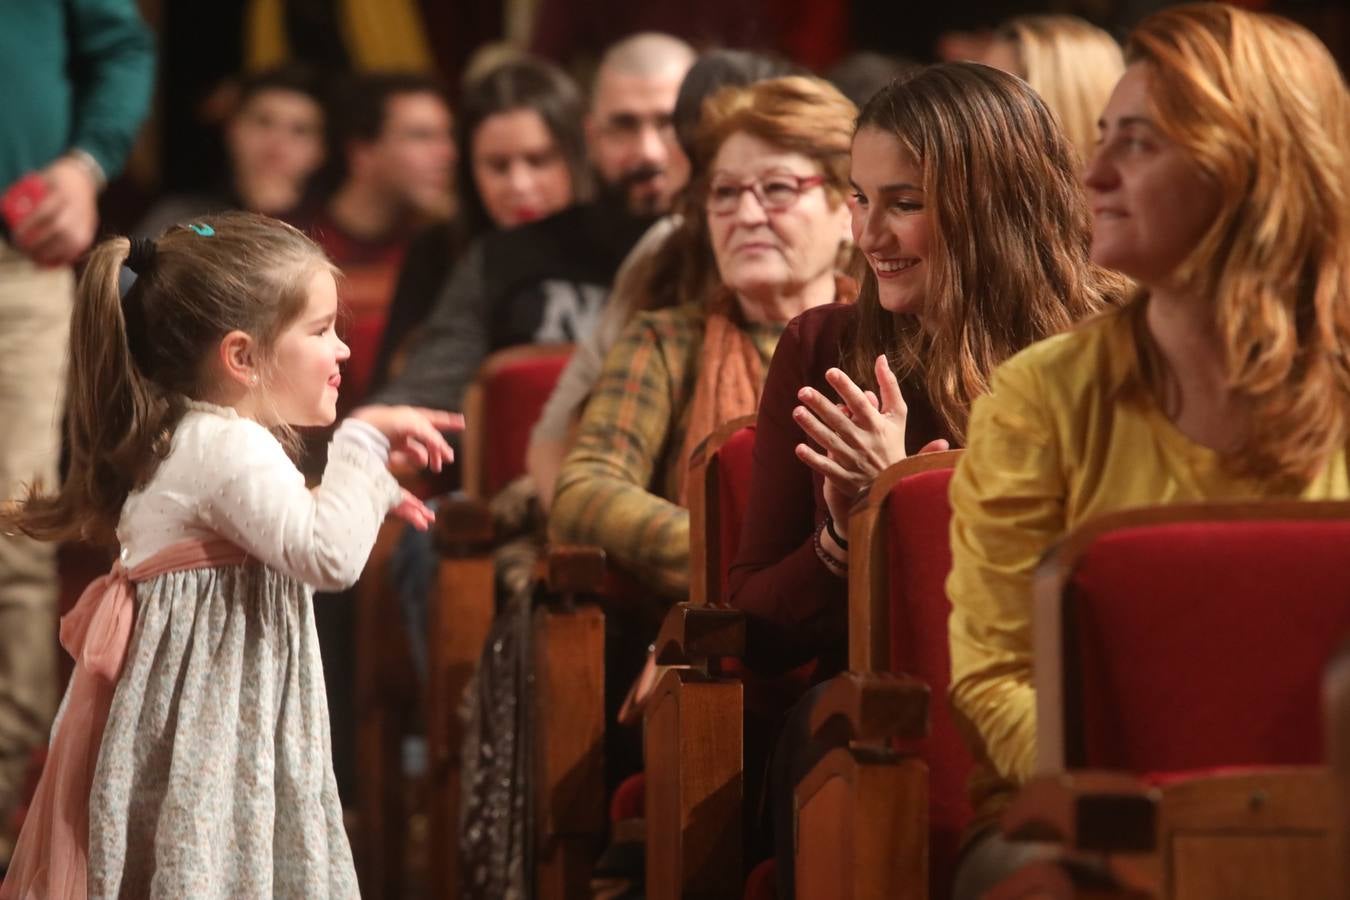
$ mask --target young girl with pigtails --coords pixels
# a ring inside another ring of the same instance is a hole
[[[33,485],[25,500],[0,510],[0,529],[48,540],[91,540],[119,548],[113,571],[92,584],[61,623],[60,639],[77,664],[55,725],[47,764],[0,897],[349,898],[359,894],[332,769],[324,680],[311,606],[314,590],[342,590],[357,579],[387,513],[425,530],[433,515],[387,471],[391,455],[438,470],[453,454],[441,432],[461,427],[457,415],[407,407],[370,408],[337,426],[321,483],[311,491],[288,453],[296,427],[331,425],[347,348],[333,332],[338,308],[334,268],[314,244],[293,228],[255,214],[225,214],[171,229],[155,241],[111,238],[92,251],[80,285],[72,326],[68,402],[69,475],[54,494]],[[119,272],[125,264],[138,275],[126,296],[118,296]]]

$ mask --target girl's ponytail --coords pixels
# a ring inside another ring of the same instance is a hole
[[[0,531],[21,531],[40,539],[111,543],[128,493],[147,484],[170,449],[172,433],[186,410],[185,397],[208,398],[216,387],[206,365],[225,335],[237,329],[255,338],[264,357],[283,328],[303,312],[312,274],[333,269],[321,250],[295,228],[259,215],[231,212],[172,227],[154,241],[116,237],[93,248],[78,286],[71,330],[66,429],[71,468],[57,493],[43,493],[43,485],[29,485],[25,501],[0,506]],[[122,266],[129,265],[139,276],[124,298],[118,289]]]
[[[68,474],[58,493],[44,494],[42,485],[30,485],[25,502],[0,512],[0,527],[19,530],[41,540],[83,540],[111,544],[122,505],[130,491],[147,477],[167,452],[172,426],[182,407],[143,372],[134,355],[132,346],[147,344],[146,317],[140,302],[148,292],[145,282],[154,278],[153,265],[143,272],[124,300],[119,293],[119,278],[132,244],[124,237],[107,240],[92,250],[79,282],[71,326],[69,370],[67,380],[66,438],[70,465]]]

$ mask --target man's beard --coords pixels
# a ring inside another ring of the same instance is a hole
[[[646,165],[624,173],[616,182],[602,183],[598,198],[599,202],[609,206],[622,207],[631,215],[642,218],[659,216],[668,212],[669,198],[658,192],[635,192],[635,187],[665,174],[666,169],[655,165]]]

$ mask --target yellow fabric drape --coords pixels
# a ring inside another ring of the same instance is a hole
[[[431,72],[435,68],[416,0],[336,0],[340,5],[343,42],[347,48],[354,68],[363,71],[406,71]],[[277,65],[290,58],[291,52],[284,24],[284,0],[250,0],[245,17],[245,70],[255,71]]]
[[[286,37],[283,16],[283,0],[252,0],[246,9],[244,27],[244,69],[251,72],[265,69],[279,64],[289,58],[290,52]]]

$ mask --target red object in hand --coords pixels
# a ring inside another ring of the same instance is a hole
[[[47,183],[38,173],[30,173],[11,185],[0,199],[0,212],[11,231],[17,230],[20,224],[39,204],[47,192]]]

